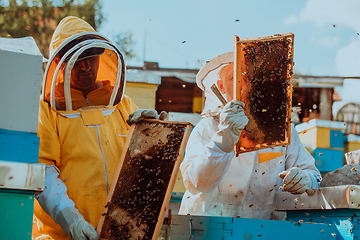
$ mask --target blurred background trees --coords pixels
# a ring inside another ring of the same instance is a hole
[[[128,31],[127,32],[123,32],[116,35],[115,38],[115,43],[118,47],[120,51],[124,56],[126,59],[127,60],[137,57],[135,53],[133,48],[135,44],[135,41],[134,43],[132,32]]]
[[[0,0],[0,37],[20,38],[21,37],[32,36],[36,42],[41,52],[45,58],[49,58],[48,48],[51,40],[52,35],[57,25],[61,19],[67,16],[77,16],[89,23],[96,31],[100,27],[102,22],[105,20],[101,11],[102,7],[100,0]],[[131,31],[125,33],[118,33],[116,40],[116,44],[120,44],[119,48],[121,49],[126,58],[136,57],[132,49],[134,42],[133,43]]]

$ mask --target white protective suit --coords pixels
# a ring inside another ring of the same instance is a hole
[[[180,167],[186,189],[180,208],[179,214],[219,216],[266,219],[276,219],[283,220],[286,215],[275,211],[275,192],[283,191],[278,187],[283,186],[283,181],[278,174],[293,167],[298,167],[310,175],[312,188],[318,188],[322,177],[314,164],[314,159],[303,146],[295,129],[291,129],[290,145],[258,150],[251,152],[243,153],[236,157],[234,151],[228,153],[221,150],[210,138],[218,131],[219,117],[214,114],[206,114],[207,117],[200,121],[193,130],[189,139],[184,160]],[[232,61],[227,58],[233,54],[227,53],[215,57],[216,65],[211,61],[203,67],[208,71],[219,70],[219,66],[226,64]],[[207,87],[212,85],[199,80],[199,76],[215,77],[214,73],[209,74],[199,70],[197,85],[205,91],[208,97],[211,93]],[[215,111],[218,105],[214,104],[212,109],[205,102],[205,110]],[[212,103],[217,100],[213,98]]]

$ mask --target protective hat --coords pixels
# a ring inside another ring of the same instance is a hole
[[[218,107],[222,105],[220,101],[211,90],[211,86],[216,83],[219,78],[218,74],[222,67],[231,63],[234,62],[234,52],[228,52],[216,56],[210,60],[206,62],[203,66],[199,71],[196,77],[196,81],[199,88],[205,92],[205,104],[203,110],[201,114],[207,116],[208,114],[216,112]]]

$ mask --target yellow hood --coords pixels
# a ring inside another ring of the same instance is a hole
[[[52,55],[62,42],[68,38],[76,34],[86,32],[96,32],[93,28],[93,27],[83,20],[77,17],[72,16],[68,16],[61,20],[53,34],[49,48],[49,56],[53,56]]]
[[[70,16],[61,20],[53,35],[49,48],[50,55],[43,79],[42,95],[42,99],[49,103],[54,110],[68,111],[72,111],[82,107],[90,107],[89,102],[98,106],[110,107],[115,105],[121,101],[125,87],[126,75],[126,66],[122,55],[115,45],[110,42],[107,38],[98,33],[85,21],[77,17]],[[80,94],[74,94],[76,90],[70,88],[70,78],[72,69],[77,60],[80,60],[82,55],[87,51],[97,51],[101,50],[99,54],[99,67],[97,73],[96,84],[99,88],[106,87],[107,91],[102,91],[106,96],[102,97],[100,101],[88,100]],[[87,103],[87,106],[78,105],[83,102]]]

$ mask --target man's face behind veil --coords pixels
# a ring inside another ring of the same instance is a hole
[[[78,90],[82,90],[89,89],[93,87],[95,83],[99,66],[99,56],[95,56],[93,57],[86,58],[84,59],[76,62],[71,72],[71,87]]]
[[[227,100],[230,101],[233,99],[233,86],[234,82],[233,75],[233,63],[232,63],[225,66],[220,70],[219,75],[221,76],[217,76],[220,78],[217,82],[218,87],[221,93],[226,95]]]

